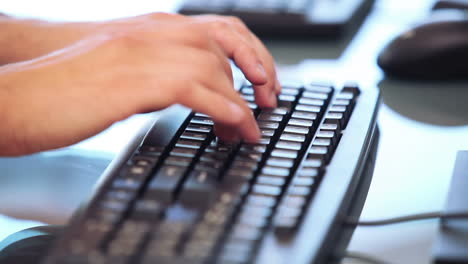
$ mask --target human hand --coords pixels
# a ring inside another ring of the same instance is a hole
[[[3,139],[0,143],[1,153],[5,155],[19,155],[69,145],[96,134],[112,124],[133,114],[157,110],[178,103],[212,116],[216,123],[217,133],[221,138],[231,140],[240,137],[248,141],[256,141],[259,136],[258,128],[248,106],[233,88],[231,71],[228,58],[232,58],[255,88],[257,104],[262,107],[275,107],[276,95],[280,90],[271,56],[261,42],[236,18],[213,16],[188,17],[166,14],[152,14],[143,16],[97,24],[94,32],[75,44],[54,53],[29,61],[0,68],[0,79],[5,105],[2,118],[7,126],[0,133]]]

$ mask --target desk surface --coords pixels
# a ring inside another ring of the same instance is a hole
[[[394,35],[427,16],[432,1],[417,0],[407,1],[378,1],[373,11],[357,34],[345,50],[343,43],[326,43],[316,44],[304,41],[265,41],[279,63],[282,77],[294,76],[307,80],[357,80],[367,89],[381,89],[383,102],[378,119],[381,130],[381,139],[374,176],[361,219],[374,219],[423,212],[440,210],[444,204],[457,149],[468,149],[468,106],[465,102],[468,97],[467,83],[427,83],[407,82],[385,79],[375,63],[375,58],[382,47]],[[0,213],[7,215],[58,224],[66,222],[75,208],[91,191],[92,185],[121,145],[115,143],[117,138],[122,143],[130,137],[135,126],[141,125],[148,116],[138,116],[115,125],[110,129],[91,139],[66,149],[15,159],[0,159],[0,171],[5,172],[0,191],[5,194],[0,205]],[[432,220],[381,227],[368,227],[358,228],[352,238],[349,250],[370,254],[392,263],[429,263],[431,249],[438,221]],[[0,230],[0,238],[24,225],[11,226]],[[63,171],[67,164],[75,164],[72,170]],[[342,263],[362,263],[358,261],[345,259]],[[158,9],[144,9],[149,10],[170,10],[171,6]]]

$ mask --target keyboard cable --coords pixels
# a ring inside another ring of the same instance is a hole
[[[352,217],[345,219],[344,224],[345,226],[349,226],[356,227],[354,226],[372,227],[395,224],[408,222],[420,220],[437,219],[445,220],[452,219],[468,219],[468,212],[443,213],[439,211],[431,212],[413,214],[407,215],[383,219],[373,220],[359,220],[359,218],[352,218]],[[346,251],[343,257],[344,258],[354,259],[362,261],[369,264],[390,264],[390,263],[364,253],[351,251]]]
[[[414,214],[377,220],[360,220],[357,218],[347,218],[344,223],[345,225],[354,226],[378,226],[394,224],[413,221],[421,220],[434,219],[439,218],[443,221],[449,219],[461,219],[468,218],[468,212],[443,213],[438,211],[436,212],[428,212],[424,213]]]

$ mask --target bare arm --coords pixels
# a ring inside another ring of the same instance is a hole
[[[257,104],[261,107],[276,107],[276,95],[280,90],[276,77],[273,59],[261,42],[237,18],[214,16],[189,17],[159,13],[101,23],[67,24],[5,18],[0,22],[0,46],[4,47],[0,54],[1,61],[6,65],[0,67],[0,155],[20,155],[69,145],[94,135],[114,123],[136,113],[159,110],[174,104],[180,104],[214,117],[217,135],[225,139],[243,138],[249,141],[256,141],[259,137],[259,130],[247,104],[233,88],[232,75],[228,59],[232,59],[239,67],[250,82],[254,85]]]
[[[84,23],[53,23],[39,20],[29,19],[20,19],[4,15],[0,15],[0,27],[1,31],[0,36],[0,65],[15,62],[27,60],[41,56],[61,48],[65,47],[89,34],[93,31],[90,24]]]

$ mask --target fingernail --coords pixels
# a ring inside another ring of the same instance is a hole
[[[277,106],[277,95],[275,91],[272,91],[270,94],[270,102],[273,108],[276,108]]]
[[[277,80],[276,79],[275,90],[277,94],[280,94],[281,92],[281,85],[279,81]]]
[[[253,126],[254,131],[255,130],[254,134],[250,137],[245,139],[248,143],[257,143],[259,141],[260,137],[260,130],[256,122],[255,122]]]
[[[228,106],[232,116],[236,117],[236,119],[242,119],[244,114],[244,110],[238,105],[234,103],[230,102],[229,101]]]
[[[260,76],[265,80],[267,80],[268,77],[267,76],[266,70],[265,69],[261,63],[258,63],[257,66],[257,71]]]

